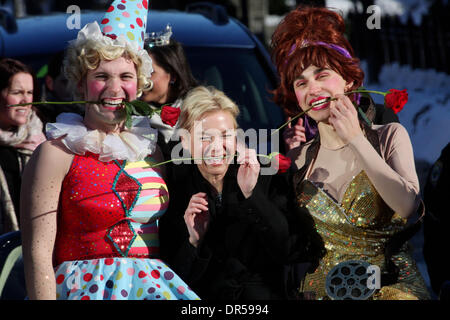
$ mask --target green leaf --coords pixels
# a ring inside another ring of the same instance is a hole
[[[42,66],[36,74],[36,78],[41,79],[45,77],[48,73],[48,64],[46,64]]]
[[[132,118],[127,116],[126,123],[125,121],[125,125],[129,130],[132,126]]]
[[[152,114],[153,113],[151,108],[146,102],[139,100],[135,100],[129,103],[133,106],[133,111],[134,111],[136,115],[148,116]]]
[[[367,117],[365,113],[364,113],[360,107],[357,108],[358,112],[365,122],[370,126],[371,126],[371,122]]]
[[[275,157],[279,154],[281,153],[279,152],[273,152],[271,153],[267,156],[271,159]]]
[[[132,126],[132,116],[134,107],[128,102],[124,102],[126,113],[127,115],[125,125],[129,130]]]
[[[131,103],[127,102],[124,102],[125,107],[127,114],[131,114],[132,112],[132,107]]]

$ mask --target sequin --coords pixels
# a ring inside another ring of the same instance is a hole
[[[114,161],[100,162],[97,155],[87,152],[85,156],[75,155],[70,169],[63,182],[58,215],[58,226],[54,254],[57,295],[59,299],[196,299],[199,297],[171,269],[158,259],[159,247],[157,220],[167,210],[169,199],[167,188],[159,170],[149,167],[155,162],[150,157],[138,162]],[[179,293],[175,287],[184,287],[183,293]],[[150,293],[152,285],[157,287],[154,292]]]
[[[302,290],[303,292],[314,291],[319,299],[329,299],[325,290],[325,278],[329,271],[339,263],[348,260],[364,260],[374,265],[378,265],[383,272],[385,265],[384,246],[391,236],[404,228],[406,221],[390,209],[382,199],[370,181],[365,172],[361,171],[351,182],[346,190],[341,204],[337,203],[320,188],[308,180],[302,181],[297,187],[297,201],[299,205],[307,208],[314,219],[317,231],[323,238],[327,252],[314,273],[307,275]],[[400,269],[399,281],[391,286],[382,288],[373,298],[378,299],[430,299],[425,283],[408,251],[406,243],[401,252],[393,257],[393,261]]]

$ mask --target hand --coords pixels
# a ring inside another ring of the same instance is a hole
[[[209,214],[207,196],[205,193],[200,192],[192,196],[189,203],[184,215],[184,219],[189,233],[189,240],[191,244],[195,247],[197,247],[203,239],[209,225],[210,216]]]
[[[360,125],[356,108],[348,97],[344,95],[337,95],[336,98],[338,99],[331,103],[330,109],[330,113],[329,122],[334,128],[339,137],[347,144],[354,138],[362,133]]]
[[[293,128],[291,122],[289,122],[286,129],[283,133],[283,137],[286,147],[286,152],[287,152],[301,145],[302,142],[306,142],[305,128],[303,125],[303,120],[301,117]],[[287,121],[291,121],[291,117],[287,117]]]
[[[256,152],[254,149],[246,149],[241,153],[240,151],[236,162],[241,164],[238,170],[237,179],[238,184],[245,198],[247,198],[251,196],[258,179],[260,170],[260,165],[257,159]]]

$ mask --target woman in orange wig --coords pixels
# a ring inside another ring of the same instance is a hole
[[[327,253],[313,274],[309,274],[300,286],[300,291],[318,299],[429,299],[425,284],[408,251],[407,241],[411,228],[406,227],[406,219],[418,210],[420,202],[418,178],[415,169],[412,146],[407,131],[398,123],[383,125],[369,124],[361,120],[356,107],[360,107],[360,95],[349,92],[361,86],[364,76],[351,46],[344,36],[345,26],[343,18],[337,13],[326,8],[299,7],[288,14],[278,26],[272,37],[273,58],[280,75],[280,85],[275,91],[274,100],[282,106],[287,115],[291,116],[308,109],[307,115],[317,123],[318,131],[315,137],[307,142],[298,133],[291,146],[289,154],[295,166],[294,183],[298,206],[307,208],[315,221],[317,230],[324,241]],[[369,266],[376,271],[373,278],[368,276]]]

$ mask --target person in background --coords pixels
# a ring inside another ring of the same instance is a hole
[[[151,75],[150,79],[153,83],[153,87],[142,95],[141,100],[149,103],[152,108],[157,109],[167,106],[161,110],[161,114],[154,114],[150,119],[150,123],[152,127],[158,130],[158,144],[162,150],[165,159],[170,159],[173,146],[180,141],[170,141],[176,127],[176,124],[183,105],[183,101],[188,91],[193,88],[198,84],[192,73],[184,52],[182,45],[171,37],[172,33],[170,26],[168,26],[164,33],[157,35],[152,35],[145,41],[145,47],[152,59],[154,71]]]
[[[29,103],[33,101],[35,84],[33,71],[21,62],[13,59],[6,58],[0,60],[0,200],[0,234],[19,230],[20,191],[22,178],[22,172],[32,153],[40,143],[46,140],[43,132],[43,125],[31,105],[16,107],[8,107],[15,104]]]
[[[67,102],[73,101],[73,95],[68,85],[68,81],[65,75],[63,67],[64,55],[64,51],[60,51],[53,56],[48,64],[48,72],[45,78],[45,84],[41,99],[42,101]],[[67,112],[68,113],[77,113],[84,117],[84,106],[77,104],[60,104],[56,105],[52,104],[46,105],[39,105],[39,111],[45,123],[51,123],[56,122],[56,118],[59,114]]]
[[[307,114],[317,123],[318,131],[313,140],[301,142],[287,154],[293,161],[294,174],[293,181],[298,206],[308,209],[325,244],[327,253],[313,274],[308,274],[299,290],[319,299],[339,298],[343,291],[327,292],[327,275],[334,267],[342,268],[353,260],[378,266],[381,272],[380,289],[371,293],[364,290],[350,290],[349,295],[358,298],[370,293],[372,299],[430,299],[425,283],[409,251],[407,244],[410,229],[406,226],[407,220],[419,207],[420,202],[418,178],[415,169],[412,145],[406,130],[400,123],[390,123],[386,125],[369,125],[358,117],[358,113],[353,103],[358,103],[358,96],[345,94],[360,87],[364,78],[359,62],[344,35],[345,27],[344,18],[330,9],[305,7],[300,6],[285,16],[272,35],[273,58],[281,79],[279,87],[275,91],[274,100],[288,113],[294,114],[313,107]]]
[[[450,225],[449,209],[446,201],[450,190],[450,142],[442,151],[440,157],[432,166],[424,189],[424,199],[426,211],[424,222],[424,244],[423,251],[428,270],[433,291],[443,300],[450,300],[450,271],[449,273],[450,257],[448,251],[442,254],[437,254],[437,248],[442,247],[447,247],[449,243],[448,232]]]

